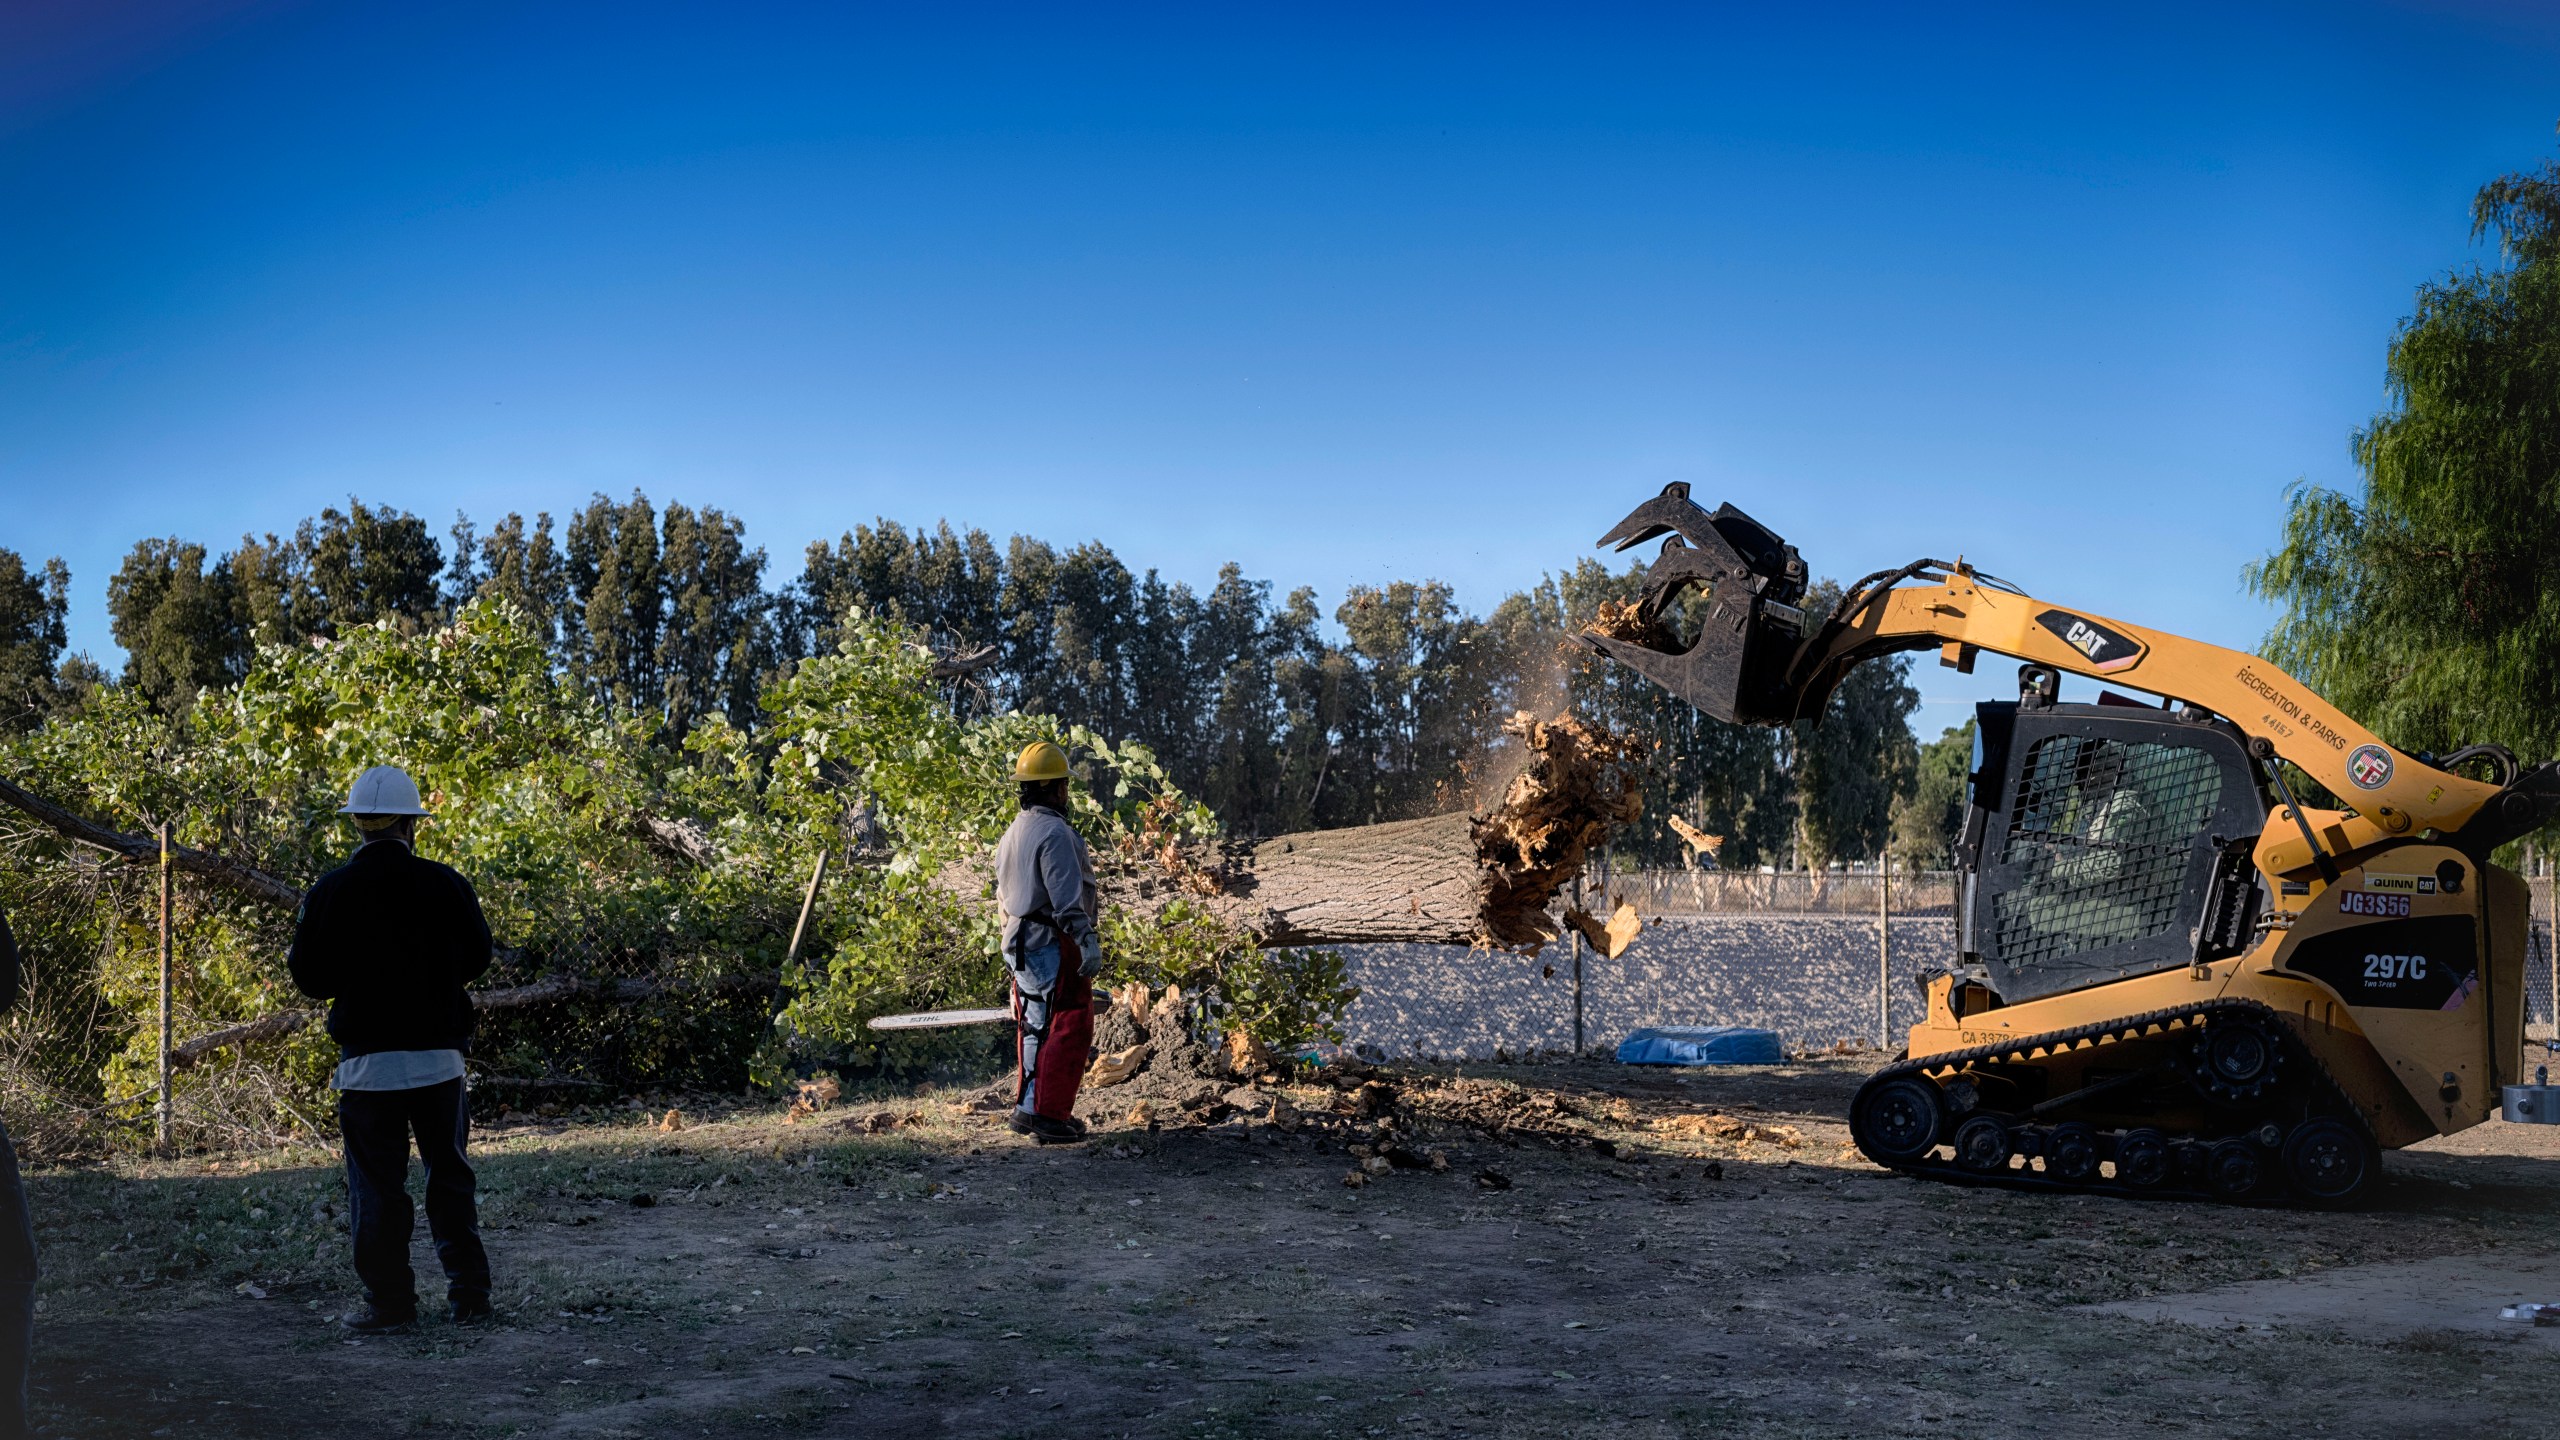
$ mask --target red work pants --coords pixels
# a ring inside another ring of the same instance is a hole
[[[1081,954],[1073,941],[1061,934],[1058,976],[1047,996],[1035,996],[1015,987],[1014,1010],[1018,1028],[1019,1079],[1016,1106],[1059,1121],[1072,1121],[1075,1100],[1091,1053],[1093,1022],[1091,981],[1081,973]]]

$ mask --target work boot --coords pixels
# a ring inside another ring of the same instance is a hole
[[[1008,1125],[1015,1133],[1032,1137],[1038,1144],[1069,1144],[1081,1142],[1086,1136],[1075,1124],[1016,1109],[1009,1118]]]
[[[353,1315],[343,1317],[341,1323],[344,1328],[359,1335],[376,1335],[405,1331],[413,1325],[416,1319],[414,1304],[406,1309],[385,1309],[369,1301],[362,1310]]]
[[[452,1297],[452,1321],[458,1325],[473,1325],[490,1323],[495,1316],[490,1299],[486,1294],[462,1293]]]

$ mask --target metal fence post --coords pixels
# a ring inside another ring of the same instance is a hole
[[[1890,1044],[1890,856],[1889,850],[1879,855],[1879,940],[1878,1049],[1889,1048]]]
[[[2552,967],[2552,986],[2549,1000],[2552,1005],[2552,1032],[2541,1048],[2545,1056],[2560,1056],[2560,871],[2552,871],[2552,855],[2541,846],[2534,846],[2534,869],[2542,870],[2542,884],[2552,892],[2552,926],[2545,956]],[[2528,881],[2524,891],[2524,935],[2531,939],[2534,932],[2534,888]],[[2524,1079],[2524,1060],[2516,1057],[2516,1079]]]
[[[173,942],[172,923],[173,883],[170,827],[165,819],[158,827],[160,860],[157,1078],[158,1084],[155,1118],[155,1143],[163,1152],[169,1147],[172,1110],[170,1088],[171,1079]]]
[[[1584,981],[1582,936],[1578,927],[1568,925],[1568,939],[1572,968],[1574,1054],[1579,1058],[1585,1049],[1584,1023]],[[1572,885],[1570,904],[1572,910],[1582,910],[1583,882],[1581,874],[1577,873]]]

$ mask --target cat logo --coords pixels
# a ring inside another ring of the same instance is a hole
[[[2140,660],[2143,651],[2139,643],[2099,622],[2059,610],[2046,610],[2037,617],[2037,622],[2090,661],[2090,669],[2102,673],[2109,673],[2130,667]]]

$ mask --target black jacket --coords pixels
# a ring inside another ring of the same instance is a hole
[[[293,981],[307,996],[331,1001],[327,1028],[347,1056],[394,1050],[466,1049],[474,1015],[464,987],[485,972],[492,960],[492,937],[472,887],[456,870],[415,855],[405,843],[381,839],[364,845],[348,863],[326,874],[305,893],[288,961]]]

